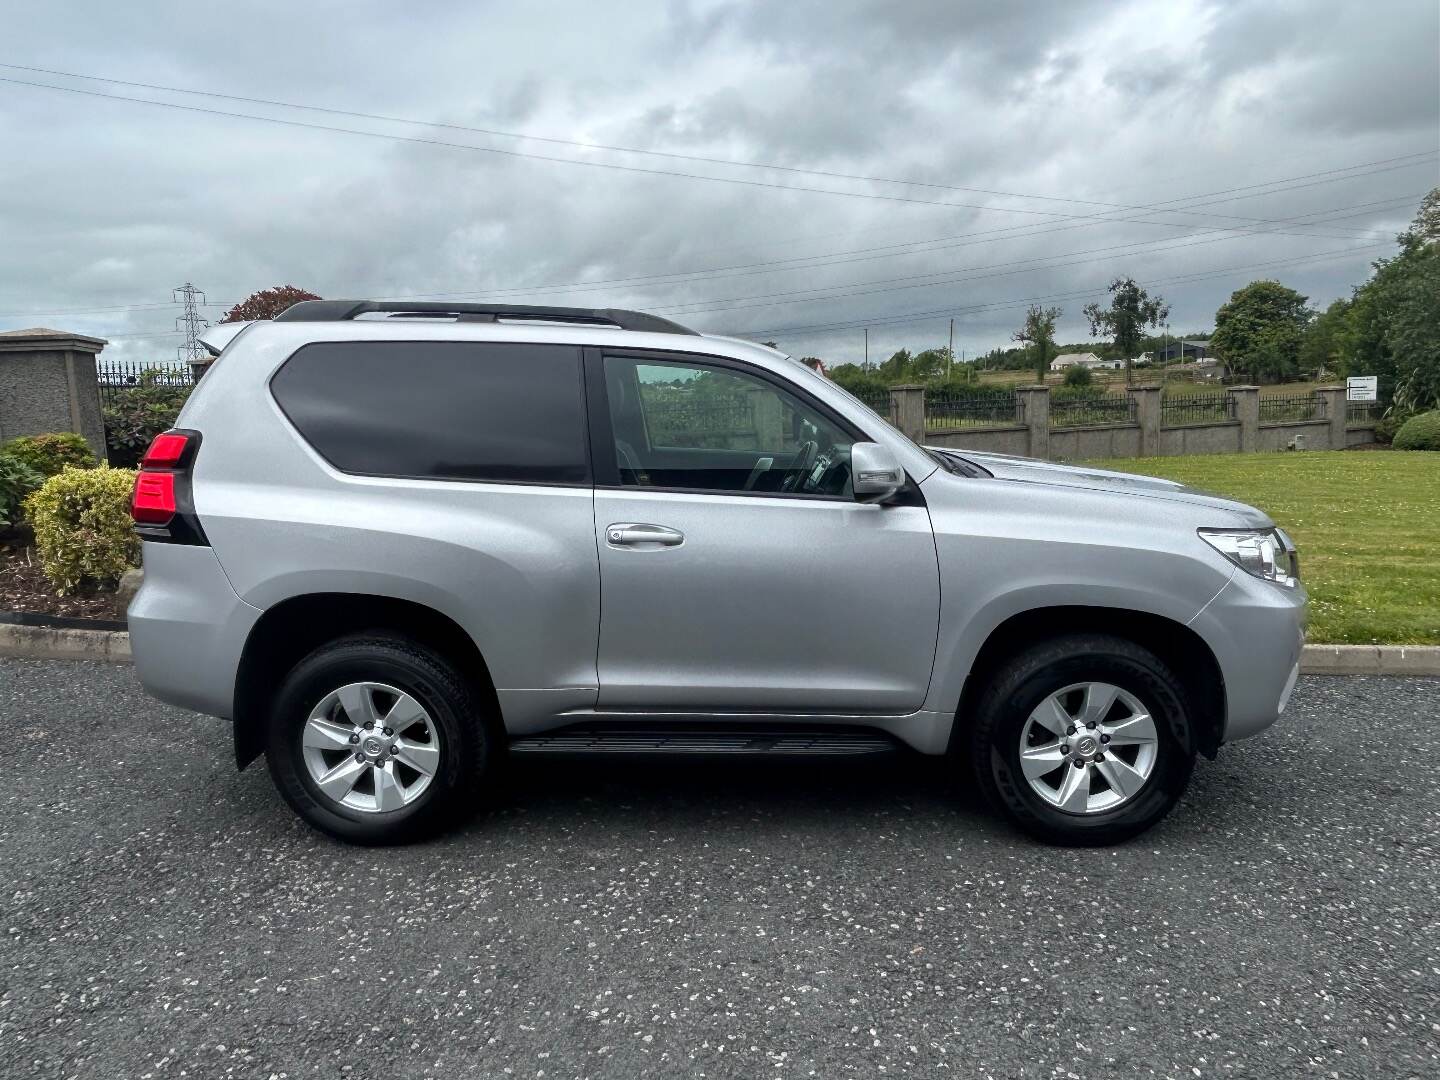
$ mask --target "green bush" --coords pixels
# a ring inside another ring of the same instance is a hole
[[[102,411],[111,464],[132,466],[138,463],[145,450],[156,435],[175,426],[178,415],[193,388],[187,385],[174,385],[165,381],[172,373],[151,369],[140,374],[138,385],[115,392]]]
[[[14,457],[44,477],[56,475],[66,467],[91,468],[99,463],[83,436],[69,432],[58,432],[31,436],[23,436],[12,439],[0,446],[0,453]]]
[[[997,401],[1008,401],[1013,393],[1013,387],[1004,385],[975,383],[952,380],[935,382],[927,386],[927,394],[953,395],[973,400],[993,399]]]
[[[1090,387],[1094,381],[1093,373],[1089,368],[1079,364],[1075,364],[1066,369],[1063,379],[1063,385],[1069,387]]]
[[[1104,386],[1094,383],[1078,386],[1068,385],[1062,385],[1051,390],[1050,397],[1052,402],[1057,402],[1088,400],[1106,397],[1107,392]]]
[[[25,500],[24,509],[35,533],[36,548],[43,572],[61,595],[81,590],[114,587],[125,570],[139,565],[140,542],[132,527],[130,504],[136,474],[132,471],[104,466],[92,469],[67,468],[47,480]]]
[[[12,526],[18,521],[22,501],[40,486],[45,478],[19,458],[9,453],[0,453],[0,529]]]
[[[1391,444],[1399,430],[1415,414],[1393,407],[1386,415],[1376,422],[1373,431],[1376,442],[1385,445]]]
[[[1400,450],[1417,450],[1440,451],[1440,410],[1434,410],[1413,416],[1404,423],[1395,436],[1393,442],[1394,448]]]

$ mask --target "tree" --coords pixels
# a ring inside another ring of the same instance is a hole
[[[1440,245],[1433,241],[1402,256],[1409,264],[1393,291],[1390,315],[1384,333],[1384,343],[1396,361],[1397,376],[1393,402],[1403,412],[1417,412],[1440,408]]]
[[[1044,308],[1039,305],[1031,305],[1027,310],[1024,326],[1012,335],[1013,340],[1033,350],[1032,359],[1034,363],[1038,382],[1044,383],[1050,360],[1054,353],[1054,335],[1056,322],[1063,312],[1059,307]]]
[[[953,358],[947,346],[922,350],[914,356],[910,365],[909,378],[918,382],[927,382],[945,378],[951,366]]]
[[[1434,188],[1423,198],[1416,216],[1408,230],[1398,238],[1403,248],[1428,247],[1440,239],[1440,188]]]
[[[1339,298],[1314,320],[1308,328],[1300,347],[1299,360],[1300,369],[1306,373],[1335,372],[1341,368],[1343,348],[1347,329],[1351,301]]]
[[[1307,304],[1307,297],[1272,280],[1256,281],[1233,293],[1229,301],[1219,308],[1210,345],[1231,371],[1259,381],[1276,382],[1292,377],[1298,372],[1301,343],[1314,314]]]
[[[879,365],[877,372],[883,379],[892,384],[903,382],[909,377],[913,358],[908,349],[901,348],[894,353],[886,360]]]
[[[1112,338],[1114,351],[1125,365],[1127,383],[1132,381],[1132,361],[1139,351],[1145,337],[1145,327],[1159,327],[1169,315],[1169,306],[1159,297],[1153,298],[1131,278],[1115,278],[1110,285],[1111,300],[1109,308],[1103,308],[1097,303],[1087,304],[1084,309],[1093,336]]]
[[[230,309],[220,321],[229,322],[260,320],[272,320],[298,302],[322,299],[318,295],[288,284],[256,292]]]
[[[1074,364],[1067,368],[1063,380],[1063,385],[1070,387],[1089,387],[1094,383],[1094,377],[1092,371],[1083,364]]]

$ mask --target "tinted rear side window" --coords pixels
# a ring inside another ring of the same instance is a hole
[[[297,429],[333,466],[348,473],[426,478],[544,483],[589,483],[580,354],[576,347],[536,344],[444,342],[338,342],[312,344],[299,349],[272,378],[272,393]]]

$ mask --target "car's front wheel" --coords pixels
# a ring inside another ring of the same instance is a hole
[[[267,760],[278,790],[295,811],[316,828],[347,841],[371,844],[397,843],[417,839],[459,819],[475,806],[496,756],[473,689],[448,660],[416,642],[397,636],[367,634],[341,638],[315,650],[292,669],[277,693],[268,733]]]
[[[1047,842],[1066,844],[1110,844],[1132,837],[1157,823],[1178,801],[1186,787],[1194,764],[1189,706],[1183,685],[1157,656],[1133,642],[1106,634],[1076,634],[1054,639],[1023,652],[995,674],[980,701],[971,731],[971,756],[981,786],[992,803],[1026,831]]]

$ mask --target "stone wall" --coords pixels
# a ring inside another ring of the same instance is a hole
[[[1060,460],[1084,460],[1100,458],[1141,456],[1141,428],[1139,424],[1127,425],[1111,425],[1062,428],[1052,428],[1049,433],[1050,458]]]
[[[1062,460],[1100,459],[1122,457],[1274,451],[1343,449],[1374,442],[1373,425],[1347,425],[1344,387],[1324,387],[1316,390],[1316,412],[1322,419],[1261,424],[1258,386],[1230,386],[1233,420],[1180,426],[1164,426],[1160,387],[1130,387],[1128,392],[1135,398],[1135,422],[1077,427],[1050,427],[1049,388],[1042,386],[1018,388],[1023,405],[1024,424],[925,431],[922,388],[908,386],[892,389],[892,415],[906,418],[902,431],[927,445]]]

